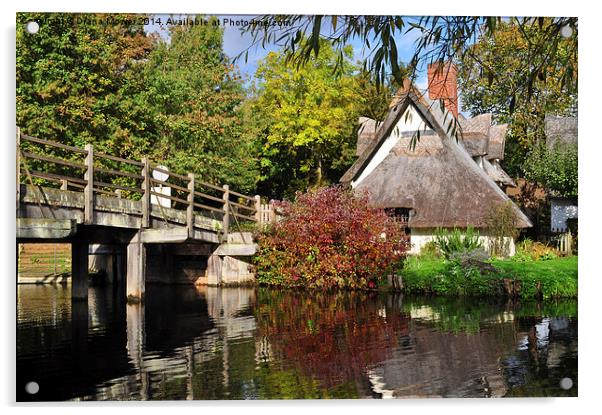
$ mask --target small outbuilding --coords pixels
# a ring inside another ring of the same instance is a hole
[[[487,225],[494,209],[501,204],[508,204],[514,213],[516,228],[531,227],[531,222],[505,193],[504,188],[516,185],[499,164],[503,157],[507,125],[492,125],[490,113],[467,119],[458,113],[455,68],[452,64],[439,71],[429,68],[429,97],[407,82],[395,96],[383,122],[364,118],[360,119],[357,148],[358,159],[342,177],[341,182],[348,184],[357,192],[368,192],[372,205],[385,209],[400,220],[410,233],[411,253],[418,253],[427,242],[433,239],[437,228],[463,228],[472,227],[478,229],[486,246],[493,243]],[[514,255],[514,241],[509,234],[505,243],[509,255]]]
[[[564,117],[547,115],[545,119],[545,124],[546,144],[548,151],[554,152],[558,150],[559,146],[566,145],[577,145],[578,141],[578,119],[576,116],[572,117]],[[569,229],[567,224],[569,219],[577,219],[578,215],[578,202],[577,198],[562,197],[552,194],[549,195],[551,211],[550,229],[552,233],[565,232]]]

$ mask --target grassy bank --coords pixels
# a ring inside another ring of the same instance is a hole
[[[577,297],[577,257],[569,257],[540,260],[519,261],[511,259],[494,259],[482,264],[449,260],[439,257],[429,257],[422,256],[408,258],[405,262],[402,272],[405,292],[443,295],[500,296],[509,296],[527,299],[536,298],[566,298]]]

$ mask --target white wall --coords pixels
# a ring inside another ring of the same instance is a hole
[[[353,189],[372,172],[387,156],[393,148],[399,141],[403,133],[417,131],[431,131],[426,124],[413,105],[409,105],[392,131],[391,135],[386,138],[384,142],[373,157],[357,179],[357,180],[351,182]]]
[[[435,229],[429,228],[412,228],[411,231],[410,242],[412,246],[409,252],[411,254],[419,254],[424,245],[435,239]],[[483,244],[485,249],[488,250],[493,243],[494,238],[488,235],[486,231],[479,230],[480,237],[479,238]],[[509,250],[509,256],[514,256],[516,251],[515,248],[515,242],[513,238],[509,237],[505,237],[504,242],[508,244]]]

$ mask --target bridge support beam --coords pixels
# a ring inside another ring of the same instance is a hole
[[[146,249],[145,245],[142,241],[141,232],[138,232],[132,239],[127,246],[127,261],[126,292],[127,300],[130,304],[144,301],[145,287],[146,255]]]
[[[71,243],[72,263],[72,276],[71,280],[72,288],[72,300],[77,301],[86,301],[88,297],[88,245],[87,241],[80,240],[76,240]]]
[[[206,273],[207,279],[207,284],[211,286],[216,286],[221,284],[222,280],[222,275],[223,259],[218,255],[213,254],[209,256],[208,260]]]

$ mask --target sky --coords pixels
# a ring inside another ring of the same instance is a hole
[[[247,49],[252,43],[252,38],[250,34],[241,31],[241,27],[236,23],[248,22],[255,16],[249,15],[218,15],[219,21],[227,23],[222,26],[224,30],[223,48],[225,53],[229,58],[233,59]],[[252,79],[260,61],[271,51],[275,51],[280,49],[278,45],[271,44],[264,47],[258,45],[251,48],[248,53],[248,58],[245,62],[244,55],[235,62],[244,78],[248,81]],[[418,31],[414,30],[400,37],[397,42],[399,58],[403,62],[409,62],[414,52],[414,41],[417,39]],[[151,23],[145,27],[148,32],[157,32],[166,38],[168,37],[165,25],[170,15],[154,15],[154,19],[161,19],[162,25]],[[355,38],[350,43],[354,50],[354,60],[360,61],[370,52],[362,47],[362,40]],[[426,89],[427,82],[425,70],[418,74],[416,84],[419,89]],[[181,15],[173,15],[170,17],[176,19],[184,17]],[[328,33],[323,33],[323,35],[328,35]]]

